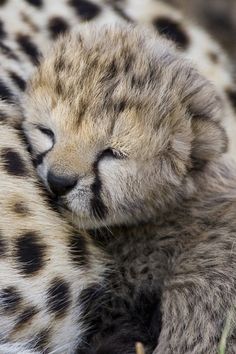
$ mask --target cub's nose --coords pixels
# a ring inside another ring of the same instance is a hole
[[[55,175],[54,173],[50,172],[49,171],[47,178],[48,183],[51,190],[55,195],[60,196],[64,195],[70,191],[75,186],[77,182],[77,178],[69,176],[65,176]]]

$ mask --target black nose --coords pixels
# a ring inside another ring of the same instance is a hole
[[[47,177],[48,183],[50,188],[53,193],[59,196],[65,195],[67,193],[75,186],[77,182],[77,178],[69,176],[65,176],[55,175],[54,173],[50,172],[49,172]]]

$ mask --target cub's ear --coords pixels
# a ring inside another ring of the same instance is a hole
[[[198,162],[206,162],[211,160],[216,159],[221,155],[227,151],[228,141],[226,133],[224,129],[219,122],[209,120],[209,121],[199,118],[193,116],[192,121],[192,129],[194,136],[192,144],[192,151],[191,155],[194,163]]]
[[[225,131],[221,124],[220,120],[222,119],[223,109],[221,99],[217,94],[213,85],[204,78],[194,69],[190,69],[185,79],[184,89],[182,92],[182,101],[186,106],[186,110],[191,120],[192,131],[193,135],[192,148],[192,159],[194,166],[218,158],[219,156],[227,151],[228,139]]]

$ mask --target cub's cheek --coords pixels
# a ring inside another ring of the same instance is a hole
[[[101,188],[101,194],[104,199],[105,203],[111,204],[115,204],[119,202],[123,203],[123,201],[129,194],[131,190],[135,184],[135,188],[138,187],[139,175],[139,171],[136,163],[132,161],[118,161],[114,160],[106,163],[101,164],[100,170]]]

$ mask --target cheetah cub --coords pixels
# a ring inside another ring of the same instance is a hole
[[[52,52],[42,63],[29,85],[25,102],[26,107],[24,128],[31,146],[34,161],[39,175],[68,218],[81,228],[93,229],[94,237],[113,261],[113,273],[106,283],[109,289],[108,299],[90,301],[90,313],[94,325],[85,342],[89,344],[92,353],[135,353],[135,342],[142,342],[147,353],[164,354],[211,354],[217,352],[227,315],[236,303],[235,282],[236,255],[233,245],[235,238],[235,200],[236,172],[221,161],[221,156],[227,151],[227,140],[220,121],[225,115],[224,97],[187,61],[166,41],[149,31],[135,27],[117,26],[113,27],[86,27],[59,40]],[[233,332],[228,345],[230,354],[235,352]]]
[[[222,116],[219,111],[220,98],[215,94],[213,86],[193,68],[191,64],[178,54],[169,42],[146,30],[125,26],[96,28],[90,26],[80,30],[78,34],[72,34],[60,39],[51,54],[42,63],[36,74],[31,81],[25,103],[26,111],[25,130],[32,148],[34,158],[38,173],[49,190],[57,197],[58,203],[64,207],[65,212],[78,226],[86,229],[108,225],[132,224],[150,221],[191,193],[194,186],[193,172],[203,167],[208,161],[216,159],[221,153],[226,151],[226,138],[220,122]]]

